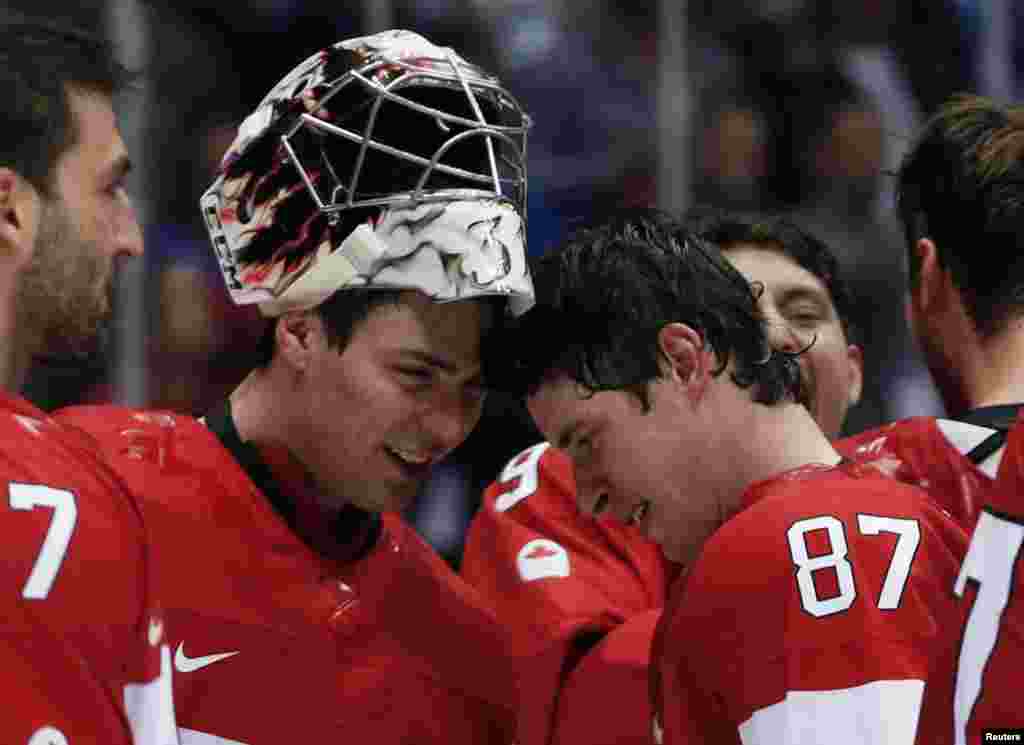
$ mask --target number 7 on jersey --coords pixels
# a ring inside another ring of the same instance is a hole
[[[986,667],[995,648],[1004,614],[1009,603],[1014,580],[1014,568],[1024,544],[1024,525],[982,510],[954,589],[957,595],[962,597],[969,580],[978,584],[978,590],[963,634],[957,669],[954,702],[956,744],[961,745],[967,742],[967,732],[973,709],[982,692]]]
[[[30,511],[38,507],[52,508],[53,516],[38,555],[22,591],[22,596],[27,599],[43,599],[48,595],[66,554],[77,520],[77,506],[73,492],[37,484],[11,483],[9,487],[9,504],[13,510]]]

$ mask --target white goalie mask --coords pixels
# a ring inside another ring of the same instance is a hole
[[[237,304],[258,303],[265,316],[317,306],[339,289],[357,287],[421,290],[439,303],[489,295],[508,296],[508,311],[517,316],[533,305],[533,291],[525,256],[525,139],[531,120],[497,80],[448,49],[438,47],[415,33],[397,30],[340,42],[306,60],[277,84],[242,125],[224,157],[215,180],[201,198],[201,210],[230,295]]]

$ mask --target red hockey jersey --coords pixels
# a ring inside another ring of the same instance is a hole
[[[170,662],[163,617],[154,588],[154,564],[140,509],[112,472],[97,458],[93,444],[83,434],[64,427],[22,399],[0,392],[0,521],[3,549],[0,619],[0,675],[4,697],[0,719],[0,742],[21,744],[170,745],[177,743],[171,694]]]
[[[668,588],[678,569],[634,528],[584,515],[577,509],[572,465],[567,455],[540,442],[511,460],[488,490],[468,533],[462,568],[463,576],[486,596],[504,623],[519,636],[519,653],[527,664],[521,675],[520,740],[523,745],[546,743],[649,743],[652,723],[647,670],[651,637]]]
[[[836,443],[837,449],[856,460],[871,460],[886,473],[901,481],[917,485],[925,489],[939,505],[965,526],[971,528],[977,519],[981,501],[988,492],[996,475],[1001,454],[1002,436],[1016,416],[1017,406],[997,406],[973,410],[961,420],[917,416],[864,432]],[[990,442],[995,442],[997,447],[985,447]]]
[[[59,414],[100,438],[113,464],[144,501],[144,509],[165,562],[161,566],[169,638],[174,649],[176,702],[183,744],[369,743],[414,745],[510,742],[514,724],[515,688],[504,634],[491,612],[397,515],[384,515],[372,547],[357,560],[330,558],[311,551],[292,531],[230,450],[202,423],[189,417],[108,407],[68,409]]]
[[[742,743],[746,745],[788,745],[792,743],[911,743],[917,730],[930,743],[949,742],[941,716],[930,720],[921,715],[922,697],[944,629],[956,623],[961,614],[949,589],[966,548],[966,532],[922,492],[856,464],[836,468],[808,467],[754,485],[746,492],[746,508],[727,522],[709,539],[695,563],[674,590],[654,648],[655,694],[665,743]]]
[[[986,742],[984,729],[1024,729],[1024,707],[1020,690],[1024,663],[1024,519],[1024,425],[1019,424],[1010,431],[995,486],[983,502],[967,553],[953,588],[966,616],[964,623],[950,629],[950,643],[941,670],[942,679],[937,680],[926,701],[937,713],[948,712],[949,702],[953,702],[950,728],[957,744]],[[919,738],[919,745],[925,745],[927,740]]]

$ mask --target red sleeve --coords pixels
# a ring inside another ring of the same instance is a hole
[[[878,471],[899,481],[923,488],[937,504],[968,530],[974,526],[983,497],[990,491],[993,478],[967,456],[972,446],[993,430],[952,420],[929,417],[913,417],[870,430],[834,443],[837,450],[849,459],[870,465]]]
[[[843,744],[912,742],[920,716],[922,695],[942,630],[959,615],[947,589],[963,551],[964,535],[954,522],[919,492],[887,479],[826,477],[784,484],[725,524],[709,541],[683,586],[683,597],[666,621],[661,659],[657,661],[661,716],[666,743],[702,742],[786,745],[798,742],[826,742]]]
[[[110,743],[114,745],[130,745],[131,737],[119,701],[113,700],[107,682],[97,678],[73,646],[39,631],[35,633],[0,634],[0,688],[5,694],[5,715],[0,718],[0,741],[7,743]]]
[[[612,733],[641,737],[649,736],[650,720],[646,676],[649,642],[641,632],[619,627],[639,615],[660,607],[673,570],[658,548],[630,527],[593,520],[577,511],[571,463],[563,453],[541,442],[512,459],[485,493],[484,502],[469,531],[462,569],[464,578],[479,589],[504,623],[517,631],[517,650],[522,661],[519,735],[521,743],[570,742],[581,732],[605,733],[606,739],[587,739],[591,742],[629,742],[612,738]],[[594,687],[611,691],[619,684],[626,686],[616,700],[638,701],[638,705],[605,709],[610,727],[600,727],[589,696]]]
[[[127,743],[136,740],[168,745],[176,741],[171,700],[169,660],[164,643],[162,613],[155,600],[149,542],[138,506],[112,473],[83,444],[87,441],[44,416],[16,415],[11,429],[8,411],[0,413],[0,532],[4,558],[0,565],[0,688],[7,698],[0,721],[0,742],[21,743]]]
[[[955,692],[945,698],[954,702],[953,728],[958,742],[983,743],[982,729],[1024,726],[1020,703],[1021,668],[1024,663],[1024,425],[1018,424],[1010,431],[996,482],[981,511],[955,585],[954,590],[966,615],[964,623],[953,631],[952,653],[947,656],[944,672]],[[940,699],[941,689],[931,699]]]
[[[493,611],[474,589],[463,581],[397,514],[385,513],[383,517],[386,534],[384,541],[375,549],[376,560],[359,562],[352,577],[366,599],[373,603],[376,615],[388,620],[388,628],[401,644],[406,654],[419,659],[434,672],[436,681],[445,688],[458,692],[465,705],[461,713],[453,714],[451,721],[463,720],[465,732],[476,734],[447,738],[451,742],[511,742],[515,725],[517,689],[508,628],[498,623]]]
[[[552,741],[553,745],[573,745],[580,743],[627,745],[649,745],[652,741],[652,709],[649,692],[649,663],[653,636],[661,615],[661,610],[652,610],[636,615],[610,631],[583,657],[566,677],[560,692]]]
[[[486,597],[505,623],[522,628],[531,627],[546,635],[570,621],[616,625],[637,613],[661,606],[671,569],[658,548],[633,529],[611,523],[600,522],[581,514],[575,504],[575,485],[570,461],[564,454],[542,442],[524,451],[506,465],[498,479],[486,489],[483,503],[469,530],[462,568],[463,577]]]

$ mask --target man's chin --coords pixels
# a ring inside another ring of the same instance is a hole
[[[369,512],[401,512],[413,505],[419,493],[419,485],[403,484],[392,485],[384,491],[371,495],[366,495],[361,498],[352,498],[351,503],[363,510]]]

